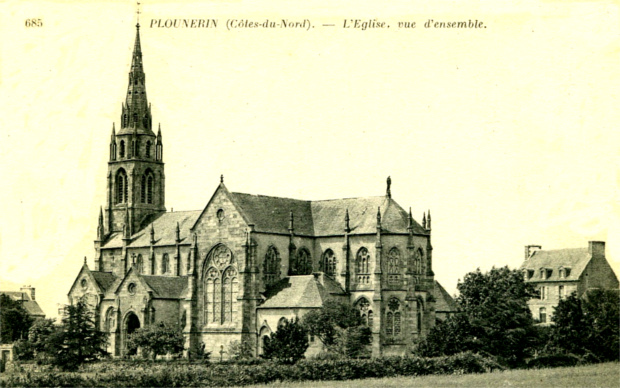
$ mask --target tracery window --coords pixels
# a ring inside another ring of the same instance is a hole
[[[236,316],[237,296],[238,292],[237,269],[232,265],[232,253],[226,246],[220,245],[211,252],[207,262],[209,266],[204,275],[204,309],[205,323],[218,324],[224,324],[234,322]]]
[[[393,338],[400,336],[401,332],[401,317],[400,306],[401,304],[397,298],[393,297],[388,301],[388,307],[386,315],[386,336]]]
[[[397,247],[393,247],[388,253],[387,261],[388,283],[391,284],[398,284],[400,280],[400,274],[401,254]]]
[[[164,253],[162,258],[161,267],[161,273],[164,274],[168,272],[169,270],[169,255],[166,253]]]
[[[370,308],[370,302],[364,297],[363,297],[359,299],[359,300],[356,304],[356,306],[359,311],[361,320],[363,324],[367,326],[372,328],[372,311]]]
[[[424,254],[421,248],[419,248],[416,252],[415,256],[414,257],[415,267],[415,271],[418,275],[423,273],[423,268]]]
[[[274,246],[270,246],[267,250],[264,261],[263,265],[264,285],[268,286],[278,281],[280,274],[280,259],[279,254],[277,250]]]
[[[291,266],[291,275],[310,275],[312,272],[312,264],[310,252],[305,248],[300,248],[297,252]]]
[[[370,265],[370,256],[367,248],[363,247],[358,250],[356,258],[357,276],[357,284],[369,284],[370,282],[369,263]]]
[[[116,203],[123,203],[127,202],[128,193],[127,180],[127,175],[124,169],[119,169],[116,174],[115,183],[116,181]]]
[[[323,270],[327,275],[334,276],[336,273],[337,264],[337,260],[334,253],[331,249],[328,249],[324,252],[323,257],[322,264]]]

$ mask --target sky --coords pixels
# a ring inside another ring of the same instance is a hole
[[[193,1],[144,1],[141,7],[141,38],[147,91],[155,125],[162,124],[166,180],[166,205],[169,210],[202,210],[223,176],[230,191],[314,200],[385,194],[387,176],[391,176],[393,198],[421,221],[423,211],[431,210],[434,271],[437,278],[452,295],[466,272],[506,265],[516,269],[523,262],[524,244],[539,244],[545,249],[585,247],[590,240],[606,241],[606,255],[616,274],[620,274],[620,114],[618,109],[620,30],[617,2],[513,1],[508,2],[348,1]],[[98,209],[104,204],[109,142],[113,122],[119,128],[121,104],[125,96],[135,32],[136,8],[134,1],[64,1],[5,1],[0,4],[0,136],[2,191],[0,210],[0,290],[15,290],[27,283],[37,288],[37,299],[48,316],[55,317],[85,258],[93,269]],[[309,20],[313,29],[226,29],[227,19],[258,21]],[[218,19],[217,29],[151,28],[153,19]],[[423,28],[428,19],[436,21],[482,20],[486,28],[470,29]],[[391,28],[344,29],[344,20],[385,21]],[[41,19],[42,27],[26,27],[26,19]],[[416,22],[415,29],[397,28],[403,21]]]

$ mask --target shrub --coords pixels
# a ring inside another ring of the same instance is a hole
[[[277,331],[271,334],[268,341],[265,341],[263,357],[267,359],[275,359],[281,362],[294,364],[300,359],[304,358],[304,354],[309,345],[307,331],[297,318],[291,321],[285,319],[283,324],[278,327]]]
[[[152,356],[153,361],[158,355],[175,354],[183,351],[185,340],[182,333],[176,328],[161,322],[158,324],[149,326],[136,330],[130,337],[128,343],[128,349],[133,350],[140,348],[144,357]]]

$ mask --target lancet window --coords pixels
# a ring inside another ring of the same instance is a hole
[[[337,260],[334,253],[331,249],[328,249],[324,252],[323,257],[322,264],[323,270],[327,275],[334,276],[336,273],[337,264]]]
[[[370,255],[367,248],[363,247],[358,250],[356,257],[357,281],[358,284],[370,284]]]
[[[394,338],[400,336],[401,332],[401,313],[400,309],[401,303],[397,298],[394,297],[389,300],[388,304],[388,308],[386,314],[386,335],[390,338]]]
[[[116,203],[123,203],[127,202],[128,192],[127,175],[124,169],[119,169],[116,174],[115,180],[116,186]]]

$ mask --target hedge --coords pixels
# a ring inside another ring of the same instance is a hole
[[[473,353],[469,352],[445,357],[428,358],[416,357],[388,357],[360,360],[303,360],[293,365],[286,365],[273,362],[264,362],[253,364],[214,364],[210,365],[163,363],[143,364],[103,363],[89,366],[87,371],[80,373],[51,373],[11,375],[0,381],[0,386],[27,386],[31,387],[56,386],[115,387],[123,386],[142,387],[165,386],[169,387],[190,386],[212,387],[221,386],[238,386],[270,383],[276,381],[342,380],[402,376],[417,376],[433,374],[451,374],[482,373],[503,368],[493,360]]]

